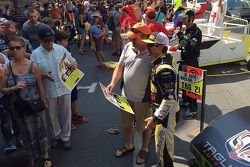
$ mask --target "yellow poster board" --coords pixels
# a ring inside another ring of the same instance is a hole
[[[84,75],[84,73],[78,69],[77,68],[75,69],[70,68],[69,65],[70,64],[67,58],[66,53],[65,53],[60,62],[58,65],[58,70],[59,76],[62,82],[66,85],[68,89],[72,90],[78,83],[82,78]]]
[[[106,99],[116,106],[124,111],[125,111],[131,114],[135,114],[134,113],[126,98],[122,96],[109,92],[108,92],[106,87],[101,83],[99,83],[102,91]]]

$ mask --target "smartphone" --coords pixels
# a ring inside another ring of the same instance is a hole
[[[3,26],[5,27],[5,31],[6,30],[10,28],[10,23],[8,22],[4,23]]]

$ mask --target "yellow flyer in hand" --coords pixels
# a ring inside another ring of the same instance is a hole
[[[102,63],[106,66],[106,68],[113,70],[117,67],[118,63],[119,62],[111,61],[107,61],[105,62]]]
[[[70,63],[69,62],[66,56],[66,53],[65,53],[61,60],[61,61],[58,65],[59,76],[60,78],[67,87],[71,90],[75,87],[84,75],[85,74],[78,69],[71,69],[69,66]]]
[[[106,99],[110,101],[113,104],[119,108],[131,114],[135,114],[134,113],[126,98],[113,93],[108,92],[106,87],[101,83],[99,83],[103,93]]]

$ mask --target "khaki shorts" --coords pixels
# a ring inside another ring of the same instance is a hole
[[[121,125],[123,128],[127,128],[134,125],[134,121],[136,120],[136,128],[138,132],[143,132],[145,130],[146,122],[145,124],[145,119],[151,116],[152,116],[152,112],[151,105],[150,103],[134,102],[129,101],[129,103],[131,106],[135,114],[136,115],[131,114],[127,112],[122,111],[121,118]]]

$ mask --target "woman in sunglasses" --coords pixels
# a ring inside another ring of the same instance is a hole
[[[15,103],[19,99],[25,100],[31,102],[40,98],[43,103],[45,107],[49,107],[45,98],[45,93],[42,82],[41,73],[37,65],[32,62],[25,57],[26,55],[25,44],[21,37],[14,36],[9,39],[9,48],[13,56],[13,60],[11,60],[8,64],[4,66],[4,73],[1,82],[1,91],[3,94],[10,95],[10,110],[12,117],[17,123],[21,128],[22,137],[24,135],[25,146],[34,160],[35,160],[39,157],[39,153],[36,147],[43,143],[40,149],[43,154],[44,162],[44,166],[51,166],[51,162],[49,158],[48,151],[48,147],[46,127],[45,116],[45,111],[37,112],[32,112],[27,110],[23,111],[18,110]]]

